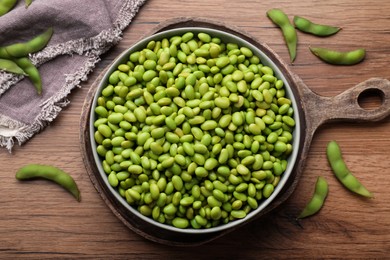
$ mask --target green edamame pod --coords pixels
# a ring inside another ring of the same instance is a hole
[[[340,31],[341,29],[340,27],[336,27],[327,25],[318,24],[314,23],[307,19],[299,16],[294,16],[294,23],[297,29],[303,32],[311,34],[316,36],[320,36],[323,37],[333,35]]]
[[[298,217],[299,218],[304,218],[313,215],[319,211],[322,207],[325,200],[328,194],[328,184],[325,178],[321,177],[318,177],[316,182],[315,189],[313,196],[309,202],[303,210]]]
[[[3,70],[7,72],[8,72],[21,75],[27,75],[16,63],[10,60],[0,58],[0,71]]]
[[[326,151],[328,160],[331,167],[334,173],[337,178],[345,187],[351,191],[368,198],[372,198],[373,194],[366,189],[355,176],[353,176],[342,158],[342,154],[339,146],[336,141],[330,141],[327,146],[327,150]]]
[[[320,59],[330,64],[337,65],[354,65],[360,62],[365,58],[366,52],[364,48],[361,48],[350,51],[344,52],[337,51],[324,48],[316,47],[310,47],[310,51],[316,56]]]
[[[12,59],[12,56],[9,55],[5,48],[6,47],[0,47],[0,58],[5,59]]]
[[[267,15],[271,20],[274,24],[275,24],[281,29],[286,43],[288,48],[290,57],[290,61],[292,62],[294,61],[296,57],[297,41],[297,34],[295,28],[290,22],[287,16],[282,10],[278,9],[272,9],[268,11],[267,10]]]
[[[38,70],[32,62],[27,58],[17,58],[19,59],[14,59],[14,62],[29,76],[30,80],[36,88],[38,95],[41,95],[42,91],[42,83],[39,71]]]
[[[31,5],[33,0],[25,0],[25,7],[27,8]]]
[[[80,192],[76,183],[72,177],[68,174],[60,169],[53,166],[48,165],[32,164],[28,164],[19,169],[16,174],[16,179],[21,180],[28,180],[37,178],[41,178],[49,180],[54,182],[58,184],[64,188],[68,191],[79,201],[81,201]]]
[[[4,0],[0,1],[0,16],[1,16],[7,13],[15,6],[18,1],[16,0]]]
[[[27,57],[29,53],[34,53],[43,49],[47,44],[51,38],[51,37],[53,33],[53,28],[49,27],[51,28],[48,29],[43,33],[35,37],[29,41],[20,43],[16,43],[5,47],[6,51],[13,57],[19,58],[22,57]]]

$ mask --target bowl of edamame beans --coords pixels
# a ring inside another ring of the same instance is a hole
[[[99,83],[91,105],[89,129],[92,152],[98,171],[97,175],[111,200],[127,210],[121,214],[129,214],[158,229],[183,234],[207,234],[221,232],[241,225],[268,211],[270,206],[284,191],[292,178],[300,144],[300,122],[296,100],[289,80],[273,57],[245,39],[232,33],[204,26],[190,26],[163,30],[145,38],[136,43],[118,57],[107,70]]]

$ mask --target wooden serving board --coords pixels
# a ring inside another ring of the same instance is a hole
[[[178,246],[194,246],[206,243],[235,230],[241,226],[255,220],[260,221],[259,219],[281,205],[293,193],[302,173],[313,136],[317,129],[322,125],[329,122],[346,121],[378,121],[390,115],[390,82],[385,79],[376,78],[370,79],[334,97],[322,97],[312,92],[299,77],[290,71],[287,64],[273,51],[264,43],[258,41],[253,37],[240,29],[216,21],[194,18],[181,17],[172,19],[158,25],[144,37],[170,29],[184,27],[206,27],[225,31],[237,35],[263,51],[279,68],[288,81],[297,103],[300,122],[301,134],[297,158],[292,174],[283,189],[276,198],[262,211],[254,218],[231,229],[214,233],[189,235],[166,230],[158,229],[153,225],[133,215],[112,196],[102,180],[94,161],[91,148],[89,126],[89,117],[93,98],[100,81],[107,70],[104,70],[91,86],[85,100],[82,111],[80,126],[80,143],[84,164],[91,181],[103,200],[119,220],[123,222],[128,228],[147,239],[162,244]],[[360,107],[358,102],[359,96],[368,91],[380,96],[382,102],[381,106],[373,110],[366,110]]]

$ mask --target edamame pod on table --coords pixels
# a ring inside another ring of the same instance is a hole
[[[0,16],[1,16],[7,13],[15,6],[18,1],[16,0],[1,0],[0,3]]]
[[[340,27],[336,27],[327,25],[318,24],[311,21],[303,17],[299,16],[294,16],[293,20],[295,25],[297,29],[303,32],[318,36],[324,37],[333,35],[340,31],[341,29]]]
[[[360,62],[365,58],[366,52],[364,48],[361,48],[350,51],[344,52],[337,51],[325,48],[317,47],[310,47],[310,51],[316,56],[320,59],[330,64],[337,65],[354,65]]]
[[[67,173],[56,167],[48,165],[32,164],[28,164],[19,169],[16,174],[16,179],[21,180],[28,180],[37,178],[41,178],[49,180],[54,182],[58,184],[64,188],[68,191],[79,201],[81,200],[80,192],[76,183],[72,177]]]
[[[297,34],[295,28],[290,22],[287,16],[282,10],[278,9],[272,9],[268,11],[267,10],[267,15],[271,20],[274,23],[281,29],[286,43],[288,48],[290,57],[290,61],[292,62],[294,61],[296,57],[297,41]]]
[[[360,182],[350,171],[344,161],[342,157],[341,149],[336,141],[330,141],[327,146],[327,151],[326,149],[327,158],[332,169],[334,173],[337,178],[345,187],[351,191],[360,195],[368,198],[372,198],[373,194],[366,189]]]
[[[326,198],[328,194],[328,184],[325,178],[320,176],[321,177],[318,177],[316,182],[315,189],[314,193],[311,199],[302,211],[298,217],[299,218],[304,218],[315,214],[321,209]]]

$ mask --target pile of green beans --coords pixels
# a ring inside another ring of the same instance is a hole
[[[29,54],[37,52],[43,49],[51,39],[54,30],[50,27],[49,29],[28,41],[24,42],[20,42],[5,46],[0,47],[0,70],[16,74],[23,75],[27,75],[34,86],[39,96],[42,92],[42,83],[40,74],[36,66],[32,63],[28,57]]]
[[[210,228],[244,218],[264,200],[270,197],[287,167],[287,160],[293,149],[292,142],[295,125],[292,101],[287,97],[283,81],[276,77],[271,67],[262,64],[260,58],[253,54],[252,50],[234,43],[226,43],[206,33],[188,32],[182,35],[149,42],[144,49],[134,52],[109,75],[107,85],[102,89],[94,110],[96,117],[94,122],[97,151],[102,160],[102,167],[107,176],[109,184],[116,189],[122,197],[142,214],[159,222],[179,228]]]

